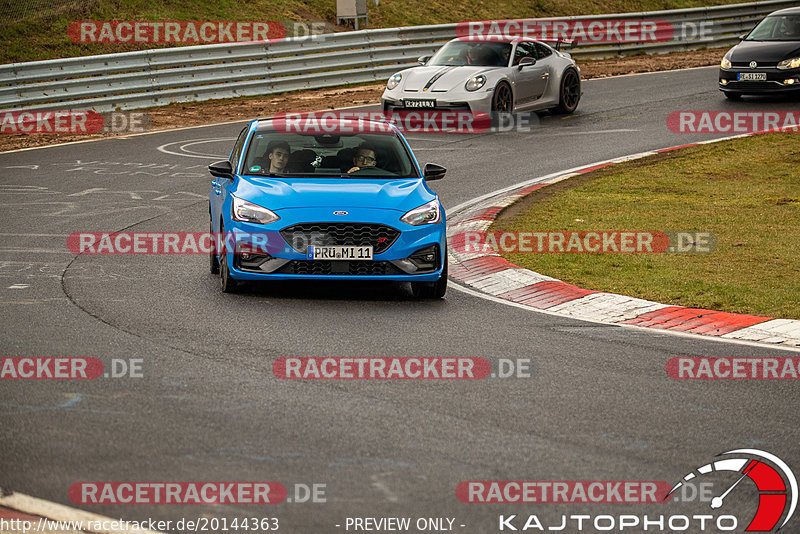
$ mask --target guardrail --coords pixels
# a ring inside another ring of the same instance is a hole
[[[341,85],[383,81],[394,72],[415,63],[417,57],[434,53],[444,42],[456,36],[456,24],[447,24],[324,34],[303,38],[289,38],[284,41],[204,45],[0,65],[0,110],[43,110],[92,109],[100,112],[118,109],[133,109],[181,102],[271,94],[302,89],[317,89]],[[672,23],[676,31],[672,40],[664,42],[619,43],[603,45],[580,44],[569,52],[577,59],[591,59],[643,53],[660,53],[731,45],[737,42],[739,35],[748,31],[765,15],[778,9],[797,5],[797,0],[770,0],[763,2],[675,10],[559,18],[568,21],[607,19],[622,20],[662,20]],[[687,28],[696,30],[702,22],[709,23],[702,36],[688,35]]]

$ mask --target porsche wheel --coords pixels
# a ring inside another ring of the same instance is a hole
[[[513,109],[513,95],[510,86],[506,83],[500,83],[495,90],[495,91],[492,101],[492,110],[496,112],[507,113],[511,113]]]
[[[575,111],[578,105],[581,96],[580,81],[578,73],[572,68],[568,68],[562,76],[559,93],[559,104],[556,109],[558,113],[569,114]]]

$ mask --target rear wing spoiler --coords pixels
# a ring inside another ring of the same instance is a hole
[[[541,39],[540,41],[548,44],[552,46],[557,50],[561,50],[563,45],[566,49],[570,49],[575,48],[576,44],[574,40],[549,40]]]

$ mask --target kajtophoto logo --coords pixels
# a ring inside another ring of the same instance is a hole
[[[726,497],[747,477],[755,484],[758,491],[758,507],[754,517],[746,528],[746,532],[768,532],[780,530],[790,521],[796,509],[798,497],[798,485],[795,475],[785,462],[773,454],[756,449],[736,449],[721,454],[718,456],[737,455],[734,457],[721,459],[697,468],[683,477],[669,492],[667,499],[671,497],[680,487],[690,481],[694,482],[705,477],[714,477],[718,473],[734,473],[742,475],[722,493],[711,500],[710,507],[714,510],[718,510],[724,506]],[[775,528],[783,516],[783,522]]]

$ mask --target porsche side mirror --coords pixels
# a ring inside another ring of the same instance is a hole
[[[521,59],[518,65],[518,70],[522,70],[522,68],[526,66],[535,65],[536,63],[536,59],[528,56],[526,56]]]
[[[419,65],[425,65],[427,62],[431,57],[432,56],[420,56],[417,60]]]

